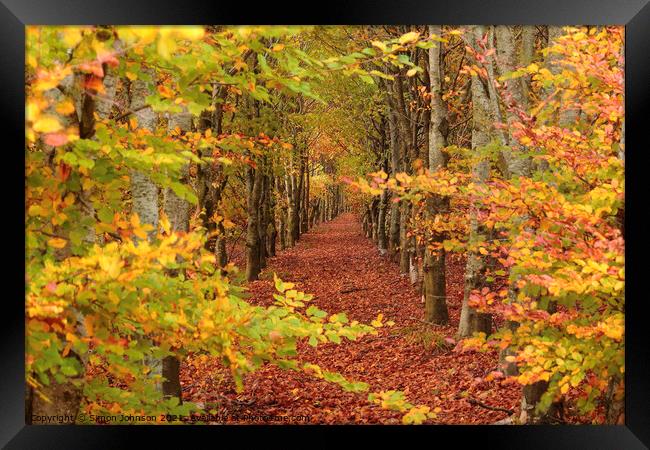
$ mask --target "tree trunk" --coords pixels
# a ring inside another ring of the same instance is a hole
[[[310,207],[309,196],[310,186],[309,167],[308,163],[309,163],[307,156],[305,156],[304,169],[304,175],[305,183],[304,181],[303,208],[302,229],[302,233],[309,231],[309,215]]]
[[[246,279],[249,281],[257,280],[261,270],[260,261],[260,245],[259,224],[260,216],[259,205],[262,192],[263,176],[262,169],[259,164],[256,169],[250,168],[247,175],[248,205],[248,216],[246,242]]]
[[[267,244],[266,240],[267,232],[268,208],[267,200],[268,192],[267,184],[268,179],[265,175],[261,180],[261,192],[258,205],[259,215],[258,223],[259,255],[258,254],[260,270],[266,268]]]
[[[495,33],[497,41],[496,50],[498,61],[498,70],[500,76],[516,70],[517,66],[518,56],[513,27],[509,26],[500,25],[495,27]],[[524,89],[524,80],[520,79],[509,79],[504,82],[505,88],[506,117],[509,127],[520,120],[517,114],[508,107],[518,107],[527,110],[528,104],[525,90]],[[509,147],[504,148],[502,152],[502,156],[505,161],[507,170],[506,177],[517,176],[530,176],[531,164],[529,158],[521,155],[523,150],[515,140],[508,139]]]
[[[399,144],[397,140],[397,118],[395,110],[391,107],[388,117],[388,126],[390,137],[390,148],[391,156],[390,165],[391,175],[395,176],[399,170],[400,162],[400,151]],[[388,251],[392,260],[396,260],[398,252],[399,242],[400,210],[398,203],[391,201],[390,206],[390,229],[388,235]]]
[[[285,174],[286,198],[287,203],[286,216],[286,224],[287,228],[286,233],[287,247],[293,247],[295,244],[293,232],[293,219],[294,215],[293,211],[294,207],[294,195],[293,191],[295,182],[294,183],[295,177],[291,174]]]
[[[186,200],[179,197],[174,193],[172,189],[168,188],[164,190],[164,211],[170,223],[171,230],[174,232],[189,232],[190,203]],[[163,358],[162,365],[162,371],[163,381],[162,385],[163,397],[167,398],[174,397],[178,398],[180,403],[182,403],[182,393],[180,381],[180,361],[176,355],[171,355]],[[187,113],[171,114],[168,125],[169,131],[179,127],[181,132],[186,132],[191,130],[192,120],[191,114]],[[189,168],[187,165],[181,169],[181,176],[179,181],[184,184],[189,183]],[[170,276],[178,276],[177,271],[171,271]]]
[[[267,254],[270,258],[276,255],[276,241],[277,233],[275,213],[276,208],[274,191],[275,183],[275,178],[272,171],[268,176],[267,183],[268,196],[267,199],[267,227],[266,231],[267,235]]]
[[[369,213],[370,213],[371,231],[371,238],[374,243],[378,245],[378,230],[379,226],[378,221],[378,216],[379,212],[378,211],[379,200],[376,196],[371,203]]]
[[[449,319],[446,301],[445,256],[444,252],[434,254],[429,250],[425,251],[424,270],[424,285],[425,307],[425,321],[436,324],[447,324]]]
[[[519,421],[522,424],[551,424],[556,423],[556,419],[563,414],[561,403],[553,402],[547,411],[543,412],[538,412],[536,408],[542,396],[547,391],[548,383],[545,381],[537,381],[539,382],[524,386],[522,390],[523,392],[521,404],[521,411]]]
[[[289,246],[292,247],[297,243],[300,237],[300,218],[301,204],[304,178],[303,177],[303,159],[300,154],[298,158],[299,164],[298,171],[298,177],[294,174],[290,174],[290,185],[287,186],[289,205],[289,218],[288,222],[289,228],[288,232],[290,236],[289,241]]]
[[[228,258],[226,244],[226,231],[222,220],[217,225],[217,229],[219,233],[215,244],[216,260],[217,263],[220,268],[224,268],[228,262]]]
[[[532,61],[534,38],[534,28],[523,26],[521,45],[517,50],[513,27],[505,26],[496,26],[496,34],[497,42],[496,46],[498,61],[498,71],[500,75],[516,70],[517,65],[529,65]],[[506,177],[521,176],[530,177],[532,168],[530,159],[521,153],[525,150],[514,140],[510,139],[510,146],[503,149],[501,156],[504,163],[504,173]],[[525,78],[505,81],[505,92],[506,114],[508,125],[512,126],[518,119],[517,115],[507,107],[513,106],[528,110],[528,81]],[[512,376],[517,374],[517,364],[506,361],[507,356],[514,354],[513,349],[505,348],[500,353],[500,366],[505,375]],[[519,324],[509,320],[505,325],[514,333]],[[516,296],[516,289],[513,284],[510,288],[509,297],[513,302]]]
[[[469,300],[471,292],[485,283],[483,272],[485,268],[485,262],[482,256],[474,252],[468,252],[465,276],[463,301],[459,326],[459,336],[464,337],[470,336],[475,332],[484,332],[488,335],[491,331],[491,315],[482,313],[469,306]],[[473,76],[471,82],[472,103],[473,107],[472,116],[472,149],[476,151],[480,148],[490,143],[492,135],[491,131],[494,123],[494,118],[491,114],[490,102],[486,88],[477,76]],[[489,173],[489,162],[483,159],[477,163],[473,169],[473,177],[476,183],[484,183]],[[477,217],[478,211],[474,206],[471,211],[470,226],[470,241],[477,239],[481,233]],[[474,26],[471,35],[474,40],[482,39],[486,32],[485,26]],[[473,42],[467,44],[473,46]]]
[[[399,204],[395,202],[391,202],[390,213],[389,247],[389,254],[392,260],[396,260],[399,253],[400,231],[400,209]]]
[[[276,177],[275,180],[276,188],[278,192],[278,198],[281,199],[279,206],[278,217],[278,232],[280,243],[280,249],[284,251],[287,247],[287,243],[286,236],[287,232],[286,221],[288,215],[287,206],[286,188],[285,183],[285,178]]]
[[[429,49],[429,77],[431,85],[431,109],[429,126],[428,149],[428,164],[431,171],[435,171],[446,166],[446,160],[443,149],[447,145],[446,136],[443,132],[446,128],[447,119],[446,106],[443,102],[441,95],[441,79],[443,72],[441,65],[442,43],[437,43],[436,47]],[[424,254],[424,275],[425,321],[437,324],[446,324],[448,320],[448,311],[446,301],[445,252],[442,248],[435,253],[426,246]],[[448,206],[448,199],[436,195],[431,201],[427,202],[427,213],[434,216],[443,212]],[[441,26],[430,25],[428,33],[441,36]],[[433,241],[439,243],[444,240],[444,236],[436,232],[432,237]]]
[[[410,213],[410,209],[409,205],[406,201],[402,201],[400,207],[399,235],[400,239],[399,261],[400,273],[405,274],[409,274],[410,265],[409,252],[408,246],[409,242],[407,234],[407,221]]]
[[[201,211],[202,222],[210,237],[206,242],[206,249],[215,253],[217,265],[221,268],[225,267],[228,261],[225,230],[223,223],[223,219],[215,223],[214,216],[218,211],[221,200],[228,181],[228,176],[223,173],[222,166],[213,164],[197,165],[199,210]],[[199,131],[204,132],[210,128],[215,136],[222,134],[223,102],[227,95],[227,91],[220,88],[213,91],[213,98],[214,112],[205,111],[201,114],[199,122]],[[214,157],[214,149],[209,149],[203,156]],[[211,237],[216,234],[216,238]]]
[[[381,194],[380,198],[378,216],[378,246],[379,252],[382,256],[386,254],[387,250],[386,220],[387,198],[388,194],[386,189]]]
[[[139,215],[141,224],[149,224],[155,228],[149,232],[149,239],[153,238],[157,232],[158,224],[158,188],[150,178],[141,172],[135,171],[131,171],[131,185],[132,207],[133,212]],[[145,99],[151,92],[146,82],[139,80],[135,80],[132,85],[131,102],[130,109],[136,111],[134,115],[137,121],[139,127],[153,132],[155,130],[157,117],[154,111],[150,108],[139,109],[146,105]]]
[[[623,379],[619,376],[615,376],[610,379],[605,396],[606,399],[605,406],[606,424],[613,425],[625,425],[625,384]]]
[[[571,124],[575,124],[579,118],[580,114],[578,107],[569,107],[572,105],[560,104],[558,117],[558,122],[560,126],[567,126],[571,129]],[[561,26],[548,26],[548,45],[550,46],[556,44],[556,39],[564,34],[563,27]],[[556,54],[550,53],[548,58],[549,66],[549,70],[554,74],[560,73],[563,69],[568,70],[572,70],[569,68],[564,68],[553,63],[562,57]],[[560,98],[560,103],[563,101]]]
[[[519,65],[522,67],[528,67],[533,61],[535,49],[535,42],[536,26],[524,25],[521,30],[521,45],[519,53]],[[521,89],[523,93],[523,99],[525,102],[524,106],[528,108],[530,101],[531,77],[530,75],[521,77]]]
[[[152,230],[148,232],[148,239],[152,240],[158,231],[158,188],[148,176],[138,171],[132,170],[130,176],[130,186],[132,201],[132,211],[138,215],[142,224],[149,224],[153,226]],[[136,111],[134,115],[140,128],[153,132],[156,128],[157,114],[150,108],[143,108],[146,104],[145,98],[151,94],[151,90],[146,82],[139,79],[132,83],[131,101],[130,109]],[[144,365],[151,368],[149,374],[155,379],[162,379],[162,363],[159,359],[146,356],[143,361]],[[162,385],[156,382],[157,389],[162,393]]]

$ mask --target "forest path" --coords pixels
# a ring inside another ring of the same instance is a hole
[[[380,256],[376,246],[363,235],[360,224],[352,214],[344,214],[303,234],[297,245],[271,258],[259,281],[250,283],[251,303],[263,305],[273,304],[273,272],[286,281],[297,283],[295,288],[315,295],[310,303],[331,314],[345,311],[350,319],[369,324],[381,312],[385,321],[394,320],[395,326],[380,328],[378,336],[367,336],[355,341],[344,339],[341,344],[322,344],[315,348],[302,341],[298,346],[300,361],[316,363],[326,370],[337,371],[352,381],[364,381],[370,385],[370,392],[402,389],[410,403],[442,408],[434,423],[491,423],[506,417],[507,413],[486,409],[469,402],[468,397],[492,406],[513,409],[519,387],[497,379],[489,382],[482,380],[497,364],[497,355],[472,352],[456,353],[444,339],[453,336],[457,327],[462,297],[464,261],[458,256],[448,257],[447,280],[450,320],[449,326],[433,326],[422,323],[424,305],[420,297],[405,276],[400,276],[398,266],[387,257]],[[280,369],[270,364],[245,378],[245,392],[237,394],[231,381],[216,361],[190,358],[183,364],[181,378],[185,400],[205,403],[206,409],[217,409],[220,414],[231,416],[229,422],[254,423],[401,423],[401,413],[385,410],[367,401],[367,393],[344,392],[338,385],[314,378],[304,373]],[[283,420],[232,420],[233,416],[289,416]],[[307,422],[295,416],[310,416]]]

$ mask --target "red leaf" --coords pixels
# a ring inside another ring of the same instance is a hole
[[[100,78],[104,78],[104,73],[102,65],[99,61],[93,61],[89,63],[83,63],[79,65],[79,69],[83,72],[89,73],[94,75]]]
[[[44,136],[43,140],[46,144],[54,147],[58,147],[67,143],[68,141],[68,136],[64,133],[50,133]]]

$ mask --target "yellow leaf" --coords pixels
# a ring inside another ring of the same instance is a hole
[[[75,195],[72,193],[68,193],[64,199],[64,204],[65,206],[69,206],[73,204],[75,200]]]
[[[413,68],[409,70],[408,70],[406,74],[408,77],[412,77],[413,76],[418,72],[417,68]]]
[[[169,234],[170,233],[171,225],[169,220],[166,214],[162,212],[160,219],[160,224],[162,229],[165,234]]]
[[[411,43],[416,41],[419,37],[419,33],[414,31],[406,33],[399,38],[399,43],[402,44]]]
[[[62,36],[62,40],[68,48],[73,48],[81,41],[82,37],[82,33],[80,28],[76,27],[68,26],[63,29]]]
[[[60,80],[56,77],[38,79],[34,82],[33,87],[36,92],[42,91],[46,91],[57,87]]]
[[[42,211],[42,207],[41,209],[40,205],[31,205],[28,209],[28,215],[31,216],[36,216],[41,215]]]
[[[177,28],[179,37],[189,40],[196,40],[201,39],[205,35],[205,31],[203,27],[199,26],[183,26]]]
[[[137,213],[134,213],[131,217],[130,221],[132,226],[135,228],[139,228],[141,227],[141,223],[139,217]]]
[[[176,43],[174,39],[168,35],[161,35],[158,41],[157,48],[158,54],[165,59],[169,59],[171,55],[176,49]]]
[[[372,41],[371,44],[384,52],[387,50],[387,47],[383,42],[379,41]]]
[[[73,103],[69,100],[67,100],[60,103],[56,106],[56,111],[61,114],[64,115],[68,115],[74,112],[75,112],[75,107]]]
[[[119,276],[123,263],[120,261],[118,256],[114,256],[102,255],[99,259],[99,263],[100,267],[103,271],[107,272],[111,278],[116,278]]]
[[[110,299],[112,303],[117,304],[120,302],[120,298],[112,291],[109,291],[108,294],[109,301]]]
[[[94,181],[92,179],[88,178],[84,178],[82,181],[82,187],[84,190],[88,190],[93,186],[95,185]]]
[[[126,27],[122,27],[118,28],[118,32],[120,37],[128,43],[133,43],[139,40],[141,44],[146,44],[152,42],[156,38],[157,32],[156,28],[151,26],[130,26]]]
[[[215,327],[214,321],[210,319],[202,319],[199,325],[201,328],[210,329],[214,329]]]
[[[66,246],[67,242],[65,239],[59,238],[53,238],[48,240],[48,245],[55,248],[62,248]]]
[[[539,71],[539,67],[537,64],[533,63],[528,66],[527,65],[527,70],[532,73],[533,72],[537,72]]]
[[[27,120],[31,122],[35,121],[38,116],[40,113],[41,109],[41,105],[39,105],[39,102],[31,100],[27,102],[26,109],[26,116]]]
[[[46,116],[41,117],[34,123],[33,128],[36,132],[43,133],[50,133],[58,131],[62,129],[62,126],[58,119],[52,116]]]

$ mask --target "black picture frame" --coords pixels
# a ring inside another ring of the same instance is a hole
[[[627,263],[626,360],[626,424],[618,426],[545,426],[322,427],[306,426],[265,427],[255,426],[223,426],[217,429],[221,436],[206,436],[215,429],[204,426],[161,427],[141,426],[126,429],[122,426],[26,426],[24,418],[24,312],[20,282],[25,270],[18,262],[24,255],[23,243],[18,237],[20,232],[1,235],[3,244],[16,243],[16,254],[4,253],[3,260],[17,273],[12,277],[6,268],[3,287],[0,291],[2,325],[0,329],[0,444],[8,448],[119,448],[133,444],[145,434],[149,446],[156,441],[168,443],[182,433],[185,444],[198,445],[199,439],[211,446],[225,445],[225,433],[245,446],[251,432],[269,434],[269,440],[280,434],[292,436],[290,440],[274,441],[280,443],[293,442],[320,447],[329,442],[334,446],[342,439],[327,436],[330,430],[359,433],[363,439],[384,440],[388,434],[418,433],[432,445],[440,445],[448,439],[457,444],[469,438],[480,440],[483,447],[493,448],[612,449],[634,449],[650,447],[650,405],[648,391],[650,376],[650,351],[647,342],[643,290],[643,258],[646,254],[643,233],[644,192],[642,171],[647,165],[644,134],[649,129],[650,76],[650,0],[454,0],[450,2],[370,0],[350,2],[329,1],[321,5],[295,5],[270,2],[256,6],[234,2],[203,2],[195,0],[112,0],[0,0],[0,95],[2,99],[2,145],[4,196],[5,225],[14,221],[24,213],[24,193],[19,195],[20,183],[24,183],[24,153],[17,151],[24,141],[24,49],[26,25],[69,24],[367,24],[592,24],[626,25],[626,145],[632,151],[626,152],[626,257]]]

